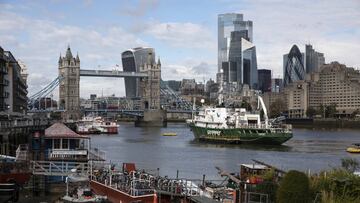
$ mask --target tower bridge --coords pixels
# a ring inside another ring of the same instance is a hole
[[[188,102],[180,97],[170,88],[161,81],[161,64],[159,59],[158,62],[150,59],[154,57],[149,53],[147,62],[141,65],[140,70],[136,72],[127,72],[116,70],[98,70],[80,69],[80,59],[78,54],[74,58],[70,48],[69,46],[64,57],[60,55],[58,63],[58,77],[43,89],[29,98],[29,106],[34,106],[35,102],[40,102],[40,99],[47,96],[59,85],[59,102],[58,104],[63,120],[69,121],[71,120],[75,121],[80,119],[80,77],[102,77],[125,78],[139,78],[139,87],[140,109],[134,111],[128,110],[119,110],[118,113],[132,114],[149,121],[153,119],[162,119],[162,115],[163,115],[161,106],[168,106],[168,101],[175,101],[180,104],[181,102],[182,112],[190,112],[192,105]]]

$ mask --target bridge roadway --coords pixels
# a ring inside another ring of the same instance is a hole
[[[133,77],[134,78],[141,78],[148,77],[147,73],[133,72],[127,72],[115,70],[92,70],[80,69],[80,76],[100,77],[118,77],[122,78],[126,77],[129,78]]]
[[[94,110],[90,109],[86,109],[83,111],[88,112],[115,112],[129,114],[139,114],[139,115],[143,113],[145,111],[141,110],[133,110],[115,109],[98,109]],[[191,114],[193,112],[198,112],[198,110],[193,111],[191,110],[187,110],[178,109],[174,110],[166,110],[168,114],[169,113],[186,113]]]

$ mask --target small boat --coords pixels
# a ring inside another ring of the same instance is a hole
[[[165,132],[167,133],[163,133],[162,136],[177,136],[177,133],[173,132]]]
[[[87,177],[83,176],[79,174],[70,174],[66,179],[66,195],[62,197],[62,200],[67,203],[97,203],[107,202],[107,197],[94,194],[89,185],[90,183]],[[69,185],[70,182],[74,184],[76,184],[72,186],[73,190],[70,190]]]
[[[360,153],[360,143],[356,143],[352,145],[354,145],[354,147],[348,147],[346,151],[350,153]]]

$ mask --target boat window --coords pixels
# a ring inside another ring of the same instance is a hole
[[[53,149],[60,149],[60,139],[53,139]]]

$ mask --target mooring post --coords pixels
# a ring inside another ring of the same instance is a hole
[[[179,170],[177,170],[176,175],[176,179],[178,179],[179,175]]]
[[[205,188],[205,174],[203,174],[202,184]]]

